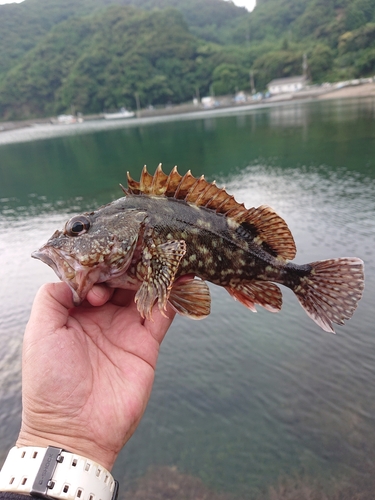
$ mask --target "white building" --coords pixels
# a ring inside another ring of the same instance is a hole
[[[294,76],[292,77],[276,79],[272,80],[267,86],[268,90],[271,95],[275,95],[285,93],[292,93],[301,90],[306,86],[307,82],[307,78],[304,76]]]

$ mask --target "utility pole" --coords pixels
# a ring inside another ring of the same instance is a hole
[[[250,80],[251,92],[253,96],[256,92],[255,86],[254,83],[254,71],[252,70],[249,71],[250,76]]]
[[[303,55],[303,60],[302,67],[303,71],[303,75],[307,80],[308,74],[308,70],[307,55],[305,52]]]
[[[140,104],[139,93],[137,92],[135,92],[136,105],[137,109],[137,113],[136,114],[138,119],[140,117],[141,111]]]

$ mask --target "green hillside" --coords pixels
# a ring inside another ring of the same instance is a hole
[[[258,0],[256,8],[248,18],[242,20],[232,38],[237,44],[246,39],[250,48],[267,42],[274,47],[262,58],[254,62],[254,69],[258,75],[258,86],[263,87],[272,76],[288,76],[296,70],[296,56],[307,53],[310,76],[313,82],[332,81],[375,74],[375,0]]]
[[[136,93],[142,106],[184,102],[198,93],[203,95],[213,90],[217,94],[232,93],[239,89],[250,90],[249,71],[253,71],[257,90],[262,90],[272,78],[301,74],[303,53],[307,55],[310,76],[313,82],[331,81],[375,74],[375,0],[259,0],[252,14],[223,0],[98,0],[26,0],[20,4],[0,5],[0,118],[11,119],[54,115],[72,110],[91,113],[127,106],[134,109]]]
[[[12,69],[8,71],[0,84],[0,114],[6,118],[15,118],[58,114],[68,110],[73,106],[75,110],[94,113],[123,106],[135,108],[135,94],[138,93],[142,105],[182,102],[192,98],[197,92],[207,93],[213,73],[218,66],[228,61],[240,68],[247,63],[232,51],[215,45],[203,43],[191,34],[182,14],[176,9],[159,9],[151,12],[132,7],[110,6],[89,16],[72,17],[51,29],[34,48],[27,52]]]
[[[207,40],[218,42],[225,37],[225,33],[230,27],[232,22],[248,13],[244,8],[238,8],[231,3],[220,0],[175,0],[26,0],[20,4],[12,4],[0,5],[0,80],[19,58],[32,48],[56,25],[70,18],[90,15],[96,11],[102,10],[111,5],[128,6],[134,6],[144,10],[163,9],[173,7],[181,12],[192,33],[198,35]]]

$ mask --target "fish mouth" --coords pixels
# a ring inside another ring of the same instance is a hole
[[[99,281],[102,270],[100,267],[90,267],[82,265],[68,255],[61,251],[49,246],[48,247],[44,246],[30,255],[34,258],[40,260],[52,268],[60,280],[66,283],[72,291],[74,305],[79,306],[85,299],[92,286]]]
[[[62,279],[57,265],[53,259],[46,252],[41,249],[36,251],[32,252],[31,257],[40,260],[46,264],[53,269],[60,279]]]

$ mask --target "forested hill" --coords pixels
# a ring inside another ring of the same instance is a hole
[[[234,4],[220,0],[82,0],[26,0],[19,4],[12,4],[0,5],[0,76],[14,65],[15,61],[38,43],[53,27],[62,22],[73,17],[80,17],[89,15],[96,11],[105,9],[111,5],[126,6],[131,5],[145,10],[175,8],[181,12],[192,33],[198,36],[217,42],[224,38],[233,21],[248,13],[244,8],[238,8]]]
[[[7,119],[54,115],[74,109],[86,113],[118,108],[122,106],[134,108],[136,93],[143,105],[187,101],[198,93],[202,95],[212,91],[218,94],[234,92],[239,89],[250,90],[249,71],[253,71],[256,88],[261,91],[272,78],[301,74],[302,56],[307,53],[310,77],[314,82],[331,81],[375,74],[375,0],[260,0],[252,13],[223,0],[104,0],[26,0],[20,4],[0,5],[0,118]]]

